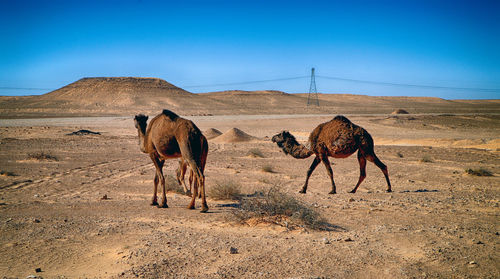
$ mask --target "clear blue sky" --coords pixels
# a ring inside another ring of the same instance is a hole
[[[206,85],[308,76],[311,67],[315,67],[317,75],[366,81],[479,89],[475,90],[395,86],[316,78],[318,91],[324,93],[351,93],[373,95],[386,95],[435,96],[449,99],[500,98],[500,90],[483,90],[500,88],[500,1],[403,1],[273,1],[269,0],[233,1],[153,1],[146,0],[126,1],[46,1],[0,0],[0,95],[20,95],[43,94],[49,90],[16,90],[11,88],[56,89],[84,77],[109,76],[127,76],[158,77],[193,92],[203,92],[233,89],[253,90],[258,89],[275,89],[292,93],[309,92],[309,78],[262,83],[204,87],[186,87],[196,85]]]

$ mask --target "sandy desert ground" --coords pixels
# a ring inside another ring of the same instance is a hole
[[[236,201],[208,199],[210,213],[200,214],[198,201],[196,210],[187,210],[188,196],[171,192],[167,193],[169,208],[161,209],[149,205],[153,189],[154,168],[148,156],[140,152],[132,116],[29,119],[0,119],[0,275],[4,278],[25,278],[30,275],[46,278],[371,278],[499,278],[500,200],[500,119],[497,114],[464,114],[421,114],[399,115],[377,114],[351,114],[346,116],[369,131],[375,140],[375,151],[389,169],[394,192],[386,193],[384,176],[372,163],[367,164],[367,177],[356,194],[348,194],[360,175],[356,156],[332,160],[338,194],[329,196],[330,183],[324,167],[320,165],[311,177],[308,194],[298,194],[313,157],[301,160],[287,156],[270,141],[271,136],[284,129],[290,130],[304,144],[310,131],[320,123],[330,120],[335,115],[254,115],[188,116],[204,131],[212,127],[223,132],[236,128],[256,138],[249,141],[231,143],[230,139],[210,140],[206,174],[208,192],[215,184],[229,182],[239,185],[245,194],[277,187],[319,212],[329,225],[329,230],[315,230],[298,227],[291,229],[279,225],[262,223],[251,225],[238,223],[231,217]],[[469,168],[489,170],[494,176],[473,176],[464,171]],[[170,160],[166,165],[166,174],[174,175],[178,160]],[[102,135],[66,135],[81,129],[96,131]],[[251,149],[261,151],[263,158],[248,155]],[[49,158],[31,158],[33,154],[45,154]],[[262,171],[265,166],[273,172]]]

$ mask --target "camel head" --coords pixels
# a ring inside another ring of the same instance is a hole
[[[145,134],[147,125],[148,116],[141,114],[134,116],[134,123],[136,128],[141,130],[143,134]]]
[[[289,139],[293,139],[294,142],[296,142],[295,137],[287,131],[284,130],[278,134],[274,135],[272,138],[272,142],[275,142],[281,149]]]

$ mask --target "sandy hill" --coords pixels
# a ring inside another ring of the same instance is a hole
[[[94,78],[84,78],[61,88],[43,95],[35,96],[10,97],[0,96],[0,118],[60,117],[65,116],[94,116],[117,115],[127,116],[139,113],[144,113],[150,115],[156,115],[164,109],[170,109],[181,115],[194,115],[269,114],[388,114],[397,109],[403,109],[411,113],[500,113],[500,100],[446,100],[438,98],[422,97],[378,97],[349,94],[318,94],[320,106],[307,105],[308,94],[291,94],[279,91],[268,90],[260,91],[246,91],[238,90],[193,94],[166,81],[158,78],[120,77],[96,77]]]
[[[136,101],[141,99],[141,95],[146,94],[152,97],[172,97],[192,95],[191,93],[182,89],[159,78],[120,77],[97,77],[93,78],[83,78],[75,82],[56,90],[40,96],[45,99],[66,100],[74,100],[80,98],[84,98],[83,102],[91,103],[98,102],[108,101],[119,105],[124,104],[132,104]]]
[[[209,140],[219,136],[223,133],[217,129],[213,128],[210,128],[203,132],[203,135]]]
[[[213,139],[214,142],[221,143],[230,143],[243,142],[252,140],[257,138],[252,136],[237,128],[233,128]]]

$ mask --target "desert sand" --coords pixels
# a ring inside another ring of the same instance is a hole
[[[154,167],[148,156],[140,152],[133,117],[135,113],[159,114],[162,109],[124,106],[123,112],[115,109],[111,115],[76,106],[70,114],[37,98],[38,105],[22,106],[16,100],[35,97],[2,98],[0,109],[0,276],[7,278],[25,278],[30,275],[46,278],[476,278],[499,278],[500,190],[500,102],[496,100],[470,101],[451,101],[429,98],[373,97],[356,106],[342,108],[343,104],[356,104],[361,97],[353,95],[321,95],[325,102],[330,98],[334,105],[316,110],[302,106],[279,108],[269,102],[267,106],[242,108],[235,105],[245,98],[261,99],[288,96],[302,100],[308,96],[273,92],[210,93],[223,109],[217,114],[217,104],[210,108],[178,110],[182,116],[191,120],[203,131],[210,132],[208,161],[205,172],[207,189],[228,181],[239,186],[244,195],[277,187],[319,213],[329,225],[325,231],[267,223],[242,223],[233,219],[236,200],[216,200],[207,195],[209,213],[200,213],[199,199],[194,210],[186,210],[190,197],[174,192],[167,193],[169,209],[149,206],[153,192]],[[392,193],[385,193],[386,184],[382,172],[372,163],[367,163],[367,177],[355,194],[348,193],[357,182],[359,171],[356,155],[343,159],[331,159],[338,194],[329,195],[330,183],[325,167],[320,164],[311,177],[307,194],[299,194],[313,157],[301,160],[285,155],[269,138],[282,130],[289,130],[300,143],[305,143],[310,132],[319,124],[329,120],[340,113],[367,130],[374,137],[376,154],[388,167],[393,189]],[[177,160],[168,160],[163,171],[172,180],[178,165]],[[485,169],[493,176],[468,175],[466,169]],[[68,135],[83,129],[101,133]],[[410,114],[390,114],[397,109],[405,109]],[[258,150],[263,156],[249,156],[249,150]],[[175,109],[162,102],[163,108]],[[273,171],[263,171],[265,166]]]

